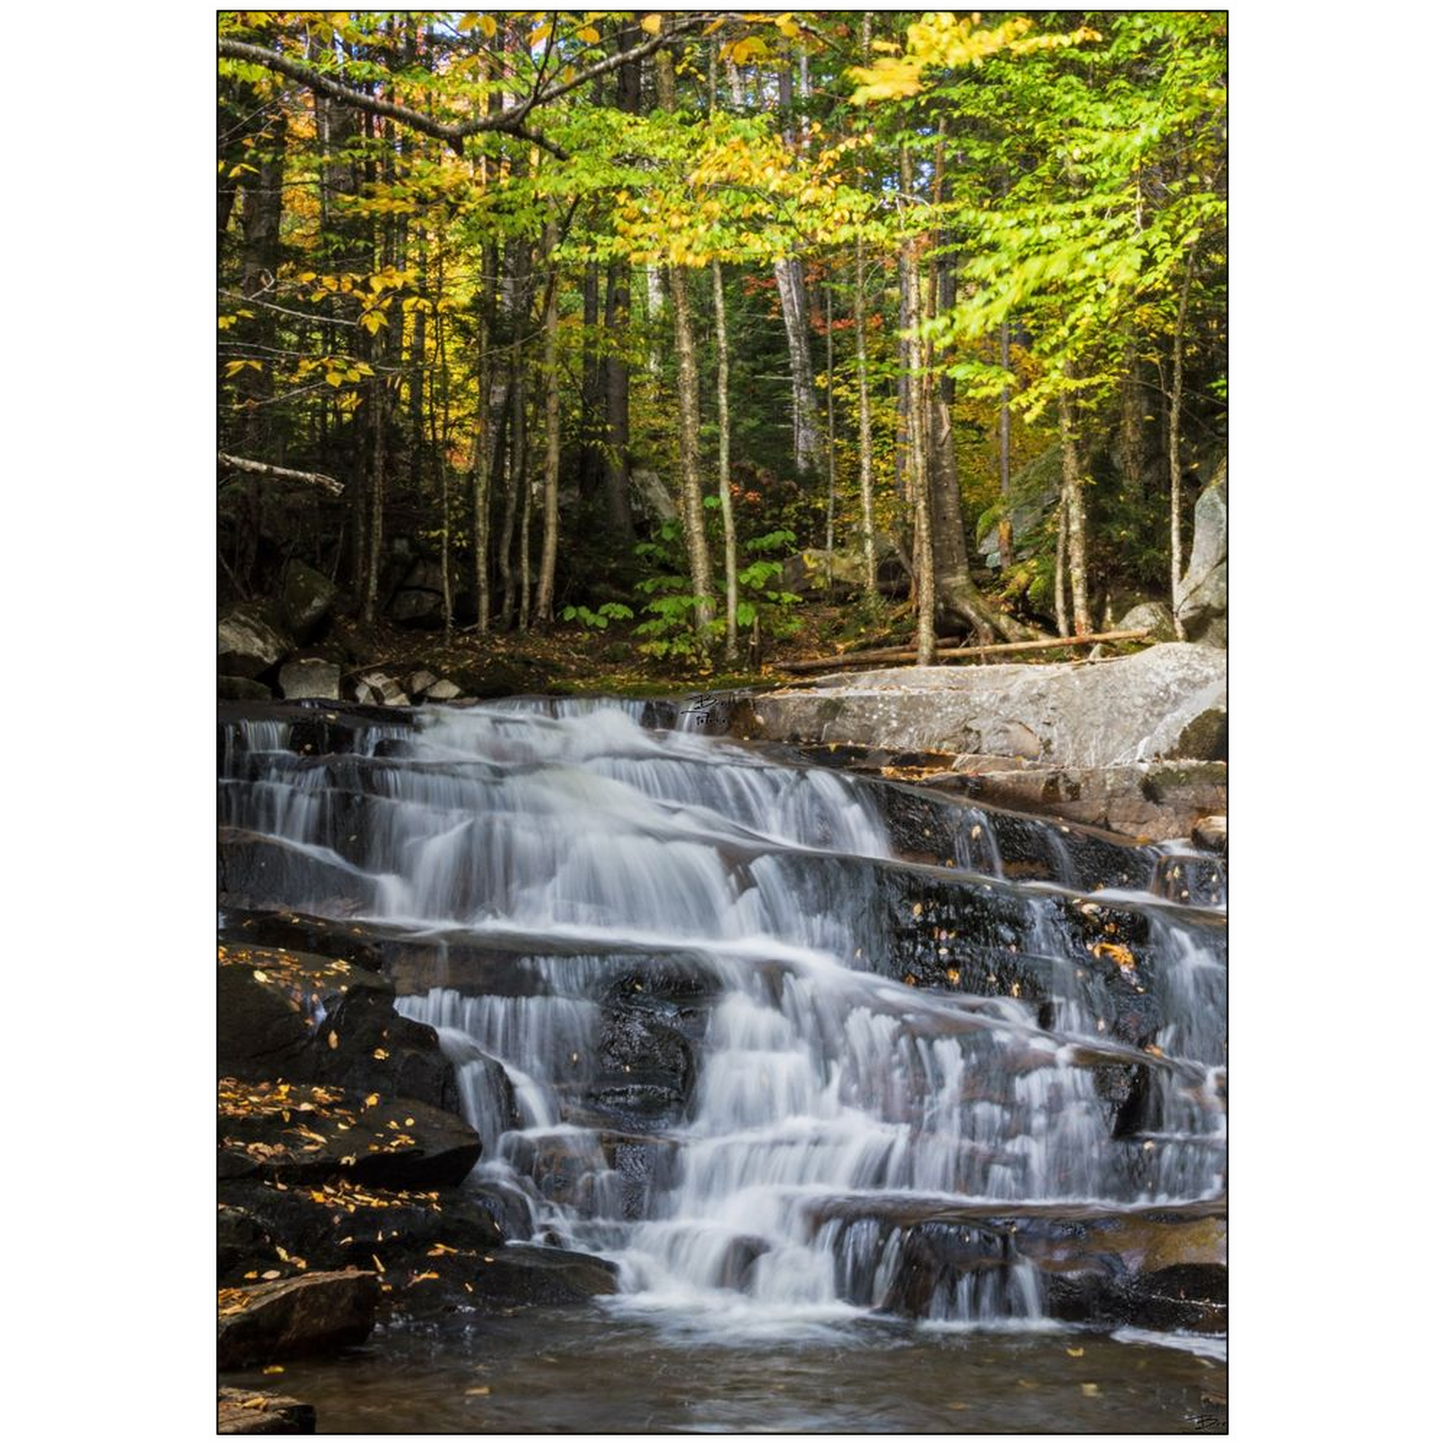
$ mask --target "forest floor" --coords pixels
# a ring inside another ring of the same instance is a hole
[[[497,695],[500,690],[554,694],[597,693],[646,697],[702,690],[722,690],[777,685],[792,679],[778,664],[879,646],[906,645],[912,641],[912,618],[906,603],[890,604],[872,616],[855,602],[838,605],[813,601],[795,610],[796,630],[786,637],[764,637],[759,660],[749,660],[746,637],[741,641],[739,663],[729,666],[719,655],[704,664],[684,656],[658,658],[643,654],[628,625],[598,631],[575,623],[559,623],[548,629],[478,636],[473,630],[456,629],[449,642],[439,633],[379,624],[368,627],[352,621],[338,623],[334,634],[354,661],[395,675],[420,668],[453,680],[470,695]]]

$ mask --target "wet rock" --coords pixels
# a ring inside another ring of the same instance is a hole
[[[499,1247],[489,1260],[481,1262],[470,1278],[476,1295],[486,1300],[538,1305],[579,1303],[596,1296],[617,1293],[616,1267],[601,1258],[564,1249],[515,1244]]]
[[[985,768],[961,774],[961,785],[970,798],[989,805],[1043,814],[1141,839],[1163,839],[1187,836],[1197,818],[1223,806],[1227,798],[1227,765],[1222,762],[1185,762],[1128,763],[1106,768]]]
[[[269,1392],[221,1387],[218,1391],[218,1410],[217,1433],[221,1435],[238,1434],[314,1434],[316,1429],[316,1413],[314,1407],[287,1396]]]
[[[633,469],[630,474],[630,500],[634,515],[660,521],[676,520],[677,516],[677,506],[670,491],[657,472],[644,469]]]
[[[1227,463],[1221,462],[1211,481],[1201,493],[1195,507],[1193,535],[1189,565],[1180,585],[1179,616],[1187,637],[1208,646],[1223,649],[1227,644]]]
[[[448,679],[440,679],[426,689],[425,696],[428,701],[435,702],[445,702],[457,700],[462,697],[462,689],[454,682]]]
[[[313,640],[330,614],[337,592],[335,585],[324,575],[300,560],[293,558],[287,562],[282,575],[281,607],[288,630],[302,643]]]
[[[299,1187],[257,1179],[227,1181],[218,1186],[219,1276],[222,1283],[240,1284],[268,1269],[294,1274],[301,1259],[308,1270],[374,1269],[380,1257],[387,1279],[451,1268],[450,1261],[475,1260],[502,1243],[507,1234],[497,1219],[498,1203],[467,1188],[438,1191],[398,1191],[337,1179]]]
[[[282,695],[287,699],[310,698],[335,701],[340,699],[341,668],[338,664],[317,658],[303,658],[286,663],[280,668],[279,679]]]
[[[1227,851],[1227,815],[1217,814],[1198,819],[1191,832],[1191,840],[1200,848],[1221,853]]]
[[[362,1184],[405,1190],[440,1188],[461,1184],[481,1155],[481,1142],[476,1132],[459,1117],[415,1100],[349,1092],[335,1086],[294,1084],[288,1081],[243,1081],[228,1077],[220,1080],[218,1111],[218,1172],[221,1179],[262,1178],[290,1183],[315,1183],[342,1176]]]
[[[218,1368],[228,1370],[301,1356],[328,1353],[365,1342],[374,1325],[379,1294],[375,1274],[357,1272],[326,1272],[221,1291],[218,1308]]]
[[[219,951],[218,990],[218,1066],[221,1074],[244,1079],[287,1078],[297,1082],[329,1084],[364,1093],[375,1091],[415,1099],[453,1113],[461,1109],[454,1068],[442,1051],[435,1030],[396,1013],[392,981],[340,957],[244,945],[222,944]]]
[[[252,701],[269,702],[273,696],[270,688],[265,684],[250,678],[221,675],[217,680],[217,695],[219,699],[227,701],[244,702]]]
[[[222,907],[263,908],[285,907],[292,898],[305,897],[323,911],[346,915],[364,911],[373,898],[372,881],[350,869],[278,839],[222,827],[218,838],[219,858],[218,891]]]
[[[233,607],[220,618],[218,624],[218,674],[242,678],[256,678],[276,665],[292,648],[291,640],[274,625],[265,608],[254,604],[244,604]]]
[[[427,669],[412,671],[407,681],[407,690],[414,699],[425,695],[430,688],[438,682],[438,677]]]
[[[597,1069],[586,1095],[593,1106],[646,1115],[675,1115],[684,1111],[693,1086],[695,1067],[692,1047],[687,1038],[668,1022],[652,1013],[613,1007],[604,1013],[597,1054]]]
[[[1150,891],[1173,902],[1192,904],[1197,907],[1220,907],[1226,902],[1226,884],[1224,863],[1220,859],[1201,855],[1173,854],[1158,861]]]

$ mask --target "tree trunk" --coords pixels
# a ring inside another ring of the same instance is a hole
[[[718,352],[717,397],[719,434],[718,491],[724,534],[724,555],[726,602],[726,628],[725,657],[730,662],[735,661],[738,653],[737,623],[738,593],[736,534],[732,506],[730,472],[729,350],[724,286],[720,262],[713,259],[712,272]]]
[[[1180,453],[1180,441],[1184,376],[1184,354],[1185,324],[1189,294],[1192,285],[1198,244],[1197,239],[1190,250],[1179,298],[1173,348],[1173,370],[1168,419],[1168,442],[1170,478],[1171,604],[1176,635],[1181,641],[1185,639],[1185,632],[1178,616],[1183,573],[1182,524],[1182,465]]]
[[[1067,494],[1061,490],[1058,513],[1054,568],[1054,591],[1055,627],[1059,637],[1067,637],[1069,633],[1067,602],[1067,570],[1069,515]]]
[[[859,418],[858,429],[859,469],[866,596],[877,601],[878,591],[876,535],[873,506],[873,466],[867,342],[868,312],[865,285],[865,262],[862,234],[856,239],[854,314],[855,319]],[[868,27],[865,16],[865,36]]]
[[[778,289],[788,348],[792,401],[794,463],[800,472],[821,471],[818,412],[809,345],[801,263],[795,258],[777,260],[774,264],[774,275]]]
[[[1087,577],[1087,516],[1083,490],[1084,480],[1080,459],[1075,398],[1067,389],[1060,394],[1059,409],[1063,483],[1063,497],[1067,505],[1068,525],[1068,564],[1074,634],[1081,635],[1091,630]],[[1068,364],[1064,373],[1066,382],[1073,379],[1073,366]]]
[[[915,599],[917,614],[917,665],[932,665],[936,648],[935,617],[935,584],[931,490],[928,479],[926,381],[923,369],[922,345],[918,335],[920,319],[919,274],[917,254],[920,243],[916,237],[904,238],[900,253],[901,299],[901,323],[907,355],[908,398],[906,412],[908,469],[913,502],[914,535],[913,542]],[[911,187],[911,164],[906,148],[900,151],[904,193]]]
[[[837,494],[836,420],[835,409],[834,380],[833,302],[831,286],[825,283],[825,329],[826,420],[827,452],[827,488],[825,542],[827,557],[827,581],[831,584],[833,572],[833,556],[835,544],[835,521]]]
[[[1010,387],[1005,381],[1001,398],[999,430],[1000,442],[1000,495],[1001,501],[998,525],[1000,567],[1006,569],[1013,566],[1012,516],[1009,504],[1010,488],[1010,448],[1011,444]],[[1000,364],[1007,372],[1010,365],[1010,334],[1009,323],[1006,318],[1000,328]]]
[[[490,482],[492,361],[490,355],[493,287],[492,278],[495,269],[497,252],[494,246],[482,259],[484,274],[477,329],[477,375],[478,393],[473,461],[473,568],[477,602],[477,632],[484,635],[490,628],[490,609],[488,552],[490,540]]]
[[[679,411],[680,510],[689,562],[691,584],[695,598],[695,627],[700,638],[706,638],[713,616],[711,564],[706,537],[698,443],[700,420],[696,358],[685,271],[676,265],[666,268],[673,313],[676,350]],[[660,107],[670,113],[676,106],[675,81],[671,54],[665,49],[657,52],[655,69]]]
[[[545,442],[545,458],[543,480],[543,541],[533,616],[538,626],[552,622],[559,521],[560,418],[560,392],[557,371],[557,332],[560,277],[556,260],[557,226],[555,220],[548,220],[543,245],[550,262],[543,322],[543,379]]]

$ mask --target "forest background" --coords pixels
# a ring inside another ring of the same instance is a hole
[[[862,600],[834,629],[851,641],[911,617],[919,660],[932,660],[942,629],[982,643],[1107,630],[1138,602],[1161,599],[1176,615],[1194,495],[1223,463],[1227,404],[1225,22],[1222,12],[534,12],[222,12],[217,196],[221,597],[238,602],[334,584],[360,621],[487,635],[567,624],[606,633],[616,661],[634,650],[675,674],[760,663],[768,640],[798,632],[803,597]]]

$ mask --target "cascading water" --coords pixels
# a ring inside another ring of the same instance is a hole
[[[1100,847],[1055,826],[1010,819],[1039,843],[1048,877],[1011,878],[1002,821],[977,808],[939,805],[926,832],[936,863],[901,856],[889,810],[904,794],[821,769],[782,766],[693,730],[651,730],[644,704],[529,701],[355,723],[340,742],[319,710],[307,734],[282,722],[229,724],[224,740],[221,818],[234,847],[267,849],[267,880],[246,902],[381,926],[430,950],[434,983],[398,1000],[399,1010],[437,1028],[485,1153],[473,1179],[523,1202],[533,1237],[607,1255],[620,1266],[619,1309],[763,1330],[878,1311],[947,1324],[1039,1327],[1047,1315],[1045,1281],[997,1217],[1193,1205],[1223,1193],[1224,997],[1221,915],[1141,891],[1159,859],[1113,849],[1105,877],[1084,877]]]

